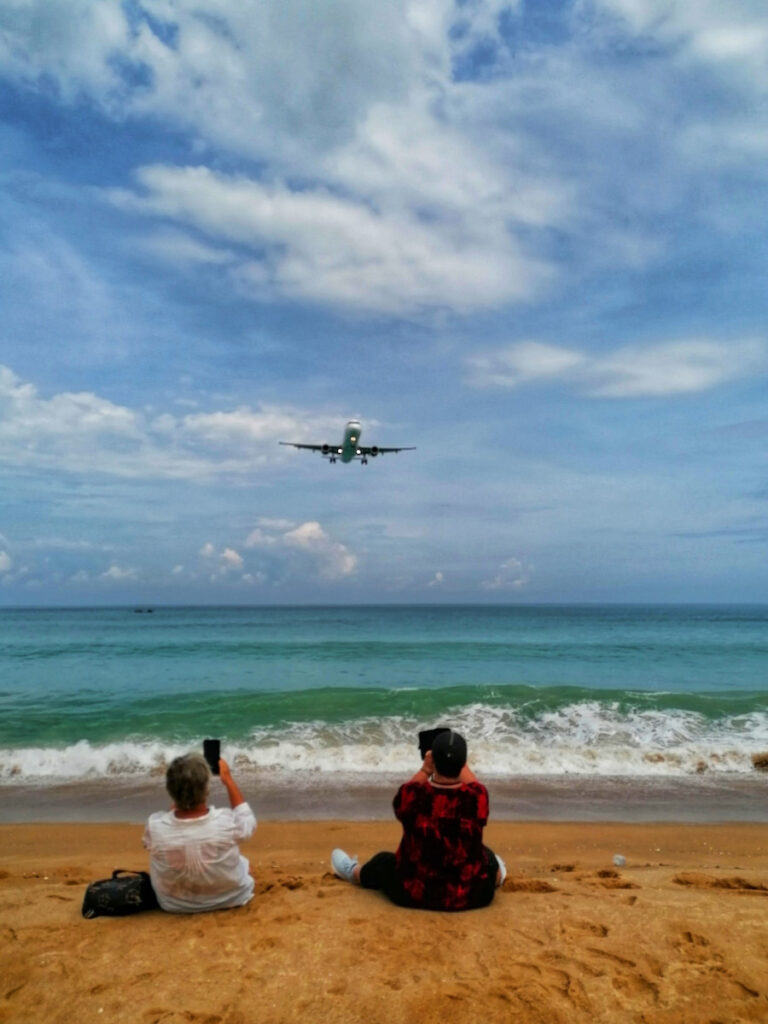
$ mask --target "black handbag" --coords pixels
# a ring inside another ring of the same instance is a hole
[[[83,917],[90,918],[101,916],[124,916],[152,909],[157,909],[159,905],[148,873],[143,871],[131,871],[123,869],[115,869],[111,878],[95,881],[87,887],[83,901],[82,912]]]

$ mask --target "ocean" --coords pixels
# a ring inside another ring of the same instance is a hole
[[[683,815],[691,800],[725,815],[767,819],[764,777],[753,768],[752,755],[768,751],[768,607],[727,606],[391,606],[29,609],[0,609],[0,819],[28,815],[30,800],[45,818],[54,792],[67,793],[67,806],[104,805],[93,794],[152,790],[161,799],[163,766],[175,754],[200,747],[204,736],[217,736],[236,775],[275,795],[275,813],[290,816],[283,802],[299,792],[302,813],[339,809],[340,793],[358,793],[354,814],[363,817],[370,793],[386,792],[418,768],[417,732],[433,725],[451,725],[467,737],[472,765],[513,816],[522,809],[530,816],[591,816],[607,792],[612,814],[634,803],[664,818],[665,794],[677,794],[670,813]]]

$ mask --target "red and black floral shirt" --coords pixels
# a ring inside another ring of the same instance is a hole
[[[482,840],[484,827],[488,819],[489,803],[487,790],[480,782],[472,782],[449,788],[440,788],[428,783],[410,781],[401,786],[393,802],[395,815],[403,825],[403,836],[396,854],[397,874],[408,897],[414,906],[426,909],[458,911],[471,908],[487,901],[482,895],[488,891],[491,867]]]

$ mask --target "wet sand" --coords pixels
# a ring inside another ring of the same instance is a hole
[[[683,777],[661,776],[653,777],[538,776],[496,779],[484,776],[490,792],[492,820],[683,822],[768,822],[768,775],[756,772],[750,775],[711,774]],[[167,804],[163,775],[150,778],[112,778],[55,785],[36,785],[13,783],[0,787],[0,823],[48,821],[143,822],[149,814]],[[237,771],[237,779],[258,816],[270,820],[389,820],[392,815],[392,798],[403,777],[378,776],[371,782],[340,777],[336,783],[310,775],[281,776]],[[211,802],[225,804],[225,795],[214,780]]]
[[[398,842],[398,827],[395,821],[265,821],[243,847],[256,878],[256,895],[248,907],[189,918],[152,912],[132,918],[84,920],[79,914],[85,884],[117,867],[146,867],[140,826],[132,824],[21,824],[0,826],[0,1021],[239,1024],[302,1021],[421,1024],[516,1021],[555,1024],[727,1024],[768,1021],[768,824],[631,824],[496,822],[489,824],[485,838],[506,860],[510,876],[490,908],[457,915],[401,910],[380,896],[336,880],[328,869],[328,852],[337,844],[364,857]],[[615,868],[613,854],[624,854],[627,865]]]

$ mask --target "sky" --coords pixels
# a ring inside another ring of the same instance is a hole
[[[0,605],[445,602],[767,602],[768,528],[768,6],[758,0],[354,0],[0,0]],[[277,442],[338,443],[350,418],[362,420],[362,443],[417,448],[343,466]]]

